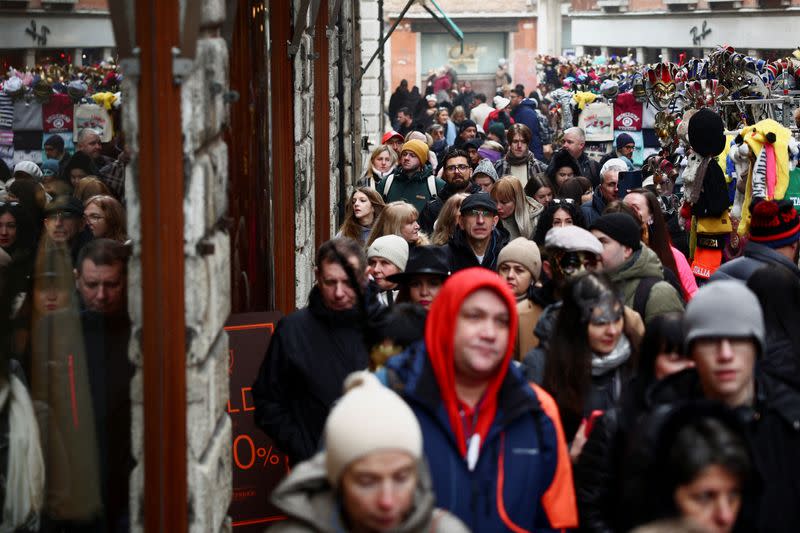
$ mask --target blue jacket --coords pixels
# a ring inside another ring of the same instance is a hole
[[[536,109],[538,105],[534,99],[525,98],[520,103],[513,111],[511,115],[515,122],[526,125],[531,131],[532,135],[529,145],[529,149],[539,161],[544,160],[543,147],[541,137],[540,124]]]
[[[522,372],[512,363],[498,393],[497,414],[481,450],[474,470],[470,471],[455,442],[448,417],[424,343],[420,340],[401,354],[390,359],[382,376],[385,383],[407,401],[415,413],[422,429],[425,455],[430,465],[437,505],[453,513],[474,532],[493,532],[514,530],[513,525],[528,531],[556,528],[577,527],[577,515],[570,462],[555,403],[545,391],[527,383]]]

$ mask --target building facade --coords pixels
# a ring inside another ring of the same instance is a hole
[[[797,47],[796,29],[800,21],[800,1],[794,0],[572,0],[570,15],[573,45],[577,54],[634,54],[639,62],[678,61],[680,54],[690,57],[702,57],[719,45],[729,45],[749,55],[770,59],[784,57]]]
[[[39,64],[50,63],[81,65],[94,63],[113,57],[115,44],[107,0],[13,0],[0,3],[0,60],[0,67],[4,73],[10,66],[22,68]]]

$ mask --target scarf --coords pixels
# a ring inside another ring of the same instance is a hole
[[[531,153],[528,149],[522,157],[516,157],[512,154],[510,150],[505,157],[509,164],[509,165],[514,166],[526,165],[528,163]]]
[[[630,357],[631,353],[630,344],[626,336],[622,334],[619,339],[617,344],[609,354],[603,356],[599,356],[593,353],[591,360],[591,370],[592,376],[600,376],[618,368],[626,362]]]
[[[506,304],[510,314],[508,343],[503,359],[498,366],[497,371],[490,380],[480,403],[474,435],[471,440],[478,436],[479,440],[477,451],[483,446],[496,414],[498,392],[510,365],[516,342],[516,334],[518,327],[518,318],[516,300],[505,282],[494,272],[482,267],[473,267],[459,271],[447,280],[431,306],[426,324],[425,341],[430,361],[457,446],[462,456],[467,460],[467,441],[461,421],[455,385],[454,350],[454,337],[457,318],[462,304],[469,295],[480,289],[490,289],[497,293]],[[474,467],[474,461],[467,461]]]
[[[0,409],[8,407],[9,425],[9,452],[4,506],[3,511],[3,521],[0,525],[0,532],[16,531],[18,527],[30,521],[32,514],[37,516],[43,506],[45,477],[44,460],[41,447],[39,431],[32,402],[27,390],[20,380],[12,374],[0,393]]]

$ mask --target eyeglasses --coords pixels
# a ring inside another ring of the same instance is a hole
[[[445,167],[445,170],[449,172],[454,172],[456,171],[463,172],[467,171],[470,167],[467,165],[462,164],[460,165],[449,165]]]
[[[563,203],[567,204],[574,205],[575,203],[574,199],[570,198],[555,198],[550,201],[554,204],[561,204]]]
[[[482,217],[486,218],[487,217],[494,216],[494,213],[487,210],[475,209],[470,209],[461,214],[463,216],[474,217]]]
[[[104,216],[96,214],[91,214],[87,215],[84,215],[84,218],[93,222],[96,222],[105,218]]]

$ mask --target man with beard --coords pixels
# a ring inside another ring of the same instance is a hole
[[[433,226],[444,204],[452,195],[463,192],[471,193],[477,190],[470,180],[472,173],[467,154],[464,150],[453,148],[446,153],[442,163],[445,185],[438,195],[427,203],[421,213],[419,223],[423,231],[429,234],[433,233]]]

